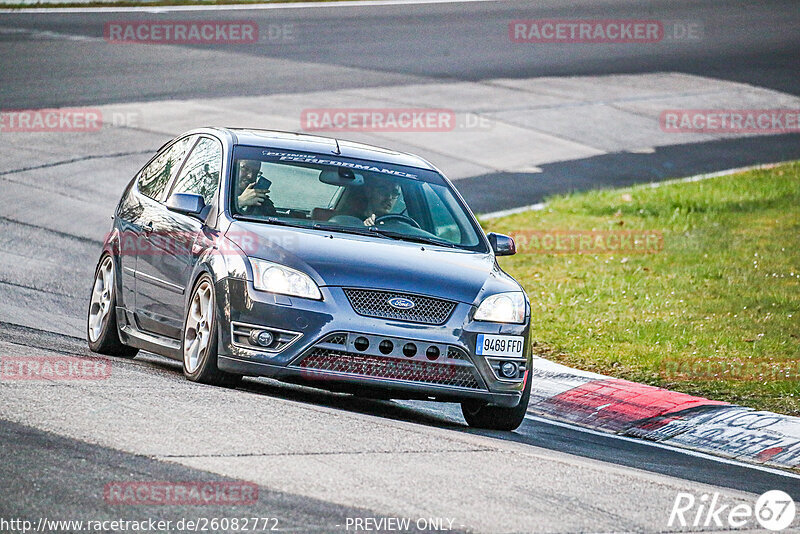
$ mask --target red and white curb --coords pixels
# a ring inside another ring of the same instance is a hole
[[[762,411],[637,383],[573,369],[541,358],[534,358],[532,369],[532,385],[529,412],[597,430],[650,440],[674,446],[759,464],[789,469],[800,470],[800,418]]]

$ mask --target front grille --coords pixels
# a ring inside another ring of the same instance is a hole
[[[369,377],[389,379],[448,386],[472,389],[482,389],[475,377],[470,367],[446,364],[438,364],[413,360],[406,360],[353,353],[331,349],[315,348],[303,358],[299,365],[303,369],[324,371]]]
[[[445,324],[455,308],[455,302],[446,300],[404,293],[396,292],[346,288],[344,291],[354,310],[360,315],[364,316],[381,318],[436,325]],[[409,309],[398,309],[390,305],[388,301],[394,298],[403,298],[413,302],[414,306]]]

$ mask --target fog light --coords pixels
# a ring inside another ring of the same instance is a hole
[[[392,342],[389,340],[383,340],[379,345],[379,349],[381,353],[385,355],[391,353],[394,347]]]
[[[264,330],[252,330],[249,337],[251,344],[256,344],[261,346],[266,347],[272,344],[274,340],[274,336],[271,332]]]
[[[417,348],[415,344],[409,342],[404,345],[403,350],[403,354],[407,357],[412,357],[416,354],[417,350]]]
[[[516,378],[518,371],[518,367],[516,363],[512,362],[503,362],[500,366],[500,375],[505,378]]]
[[[366,338],[362,336],[359,337],[354,340],[354,346],[358,351],[362,351],[366,350],[369,346],[369,340]]]
[[[430,360],[435,360],[439,358],[440,352],[437,346],[429,346],[426,352],[426,357]]]

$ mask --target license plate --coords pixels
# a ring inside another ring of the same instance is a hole
[[[523,355],[524,337],[520,336],[505,336],[480,334],[477,336],[476,349],[477,355],[494,356],[515,356],[520,357]]]

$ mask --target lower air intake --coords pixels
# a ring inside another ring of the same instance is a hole
[[[405,360],[352,353],[329,349],[315,348],[298,364],[303,369],[340,373],[344,374],[447,386],[470,389],[482,389],[475,377],[470,367]]]

